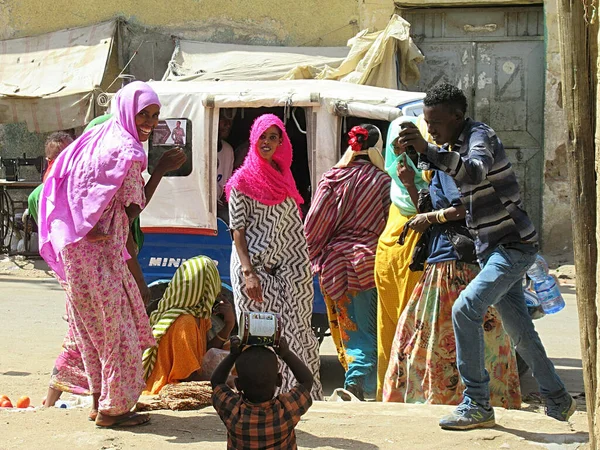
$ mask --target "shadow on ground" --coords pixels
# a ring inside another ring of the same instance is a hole
[[[325,397],[330,396],[335,389],[344,387],[345,372],[336,355],[325,355],[321,354],[320,361],[321,359],[320,376],[323,387],[323,393]]]
[[[208,408],[206,415],[185,417],[167,415],[159,412],[151,412],[151,421],[146,425],[126,430],[134,434],[161,436],[165,438],[165,442],[179,444],[184,444],[204,442],[225,442],[227,438],[225,427],[216,413],[209,413],[213,408]],[[333,437],[322,437],[296,429],[297,440],[301,446],[311,448],[323,448],[344,449],[359,448],[363,450],[377,450],[379,446],[352,439]]]
[[[561,445],[585,443],[589,442],[589,437],[588,433],[580,432],[568,434],[558,433],[559,434],[524,431],[517,429],[497,425],[494,429],[498,431],[509,433],[530,442],[534,442],[542,444],[556,444]]]

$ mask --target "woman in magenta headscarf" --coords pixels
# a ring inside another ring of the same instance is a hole
[[[130,231],[130,221],[137,216],[145,204],[143,171],[146,167],[147,158],[142,145],[157,124],[160,107],[159,98],[148,84],[134,81],[119,91],[115,98],[116,111],[113,118],[83,134],[58,157],[45,183],[40,201],[40,253],[55,273],[67,291],[68,313],[76,345],[82,356],[90,392],[99,398],[96,425],[103,427],[134,426],[147,422],[150,416],[131,413],[145,385],[141,358],[143,350],[155,344],[140,292],[126,262],[136,249]]]
[[[267,311],[281,314],[283,323],[282,331],[292,350],[313,371],[314,381],[312,395],[314,399],[322,399],[322,390],[319,378],[319,364],[318,342],[311,328],[312,307],[314,295],[309,258],[299,207],[303,202],[291,173],[292,147],[283,123],[278,117],[272,114],[265,114],[256,119],[251,130],[249,152],[243,164],[234,174],[226,186],[230,216],[230,228],[233,232],[234,244],[231,261],[231,275],[237,316],[243,311]],[[283,377],[282,392],[288,392],[297,382],[287,365],[283,364]]]

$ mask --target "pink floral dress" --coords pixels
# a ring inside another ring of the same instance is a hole
[[[133,162],[122,185],[104,211],[98,223],[99,232],[110,236],[107,240],[93,242],[85,238],[64,248],[62,254],[65,269],[69,320],[72,327],[75,343],[82,357],[89,384],[89,392],[100,393],[99,412],[108,415],[118,415],[126,413],[135,405],[145,385],[143,377],[142,350],[155,344],[140,292],[133,276],[128,269],[124,255],[128,256],[125,248],[130,226],[125,208],[133,203],[143,207],[145,203],[144,181],[141,175],[142,168],[140,162]]]

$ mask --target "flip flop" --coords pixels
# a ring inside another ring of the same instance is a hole
[[[96,424],[96,428],[117,428],[132,427],[147,424],[150,420],[150,415],[146,414],[131,413],[116,420],[113,424],[109,425],[100,425]]]

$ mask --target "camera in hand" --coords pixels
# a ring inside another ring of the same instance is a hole
[[[427,155],[417,153],[413,146],[409,146],[406,150],[407,156],[409,156],[418,169],[423,171],[427,170],[431,170],[431,165],[426,156]],[[403,130],[409,127],[416,127],[416,125],[411,122],[403,122],[401,125],[401,129]]]

